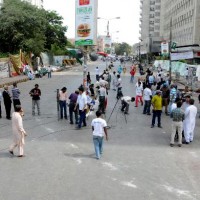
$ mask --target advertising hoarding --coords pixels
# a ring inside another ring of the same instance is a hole
[[[161,55],[164,56],[168,56],[169,54],[169,43],[167,42],[162,42],[161,45]]]
[[[76,0],[76,15],[75,19],[76,23],[75,28],[75,45],[77,46],[81,46],[96,45],[97,35],[97,7],[98,1],[96,0]]]
[[[111,36],[105,36],[104,39],[104,51],[106,52],[111,50],[111,46],[112,42]]]

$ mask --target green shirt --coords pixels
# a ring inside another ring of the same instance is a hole
[[[162,110],[162,97],[157,95],[155,95],[152,99],[152,101],[151,102],[154,108],[154,110]]]

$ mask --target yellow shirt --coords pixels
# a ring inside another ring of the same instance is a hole
[[[162,97],[157,95],[155,95],[152,99],[151,103],[153,104],[154,110],[162,110]]]

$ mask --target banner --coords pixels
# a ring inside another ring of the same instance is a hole
[[[162,42],[161,45],[161,55],[164,56],[168,56],[169,54],[169,43],[165,42]]]
[[[97,0],[76,0],[76,15],[75,19],[76,23],[75,28],[75,45],[77,46],[81,46],[96,45],[97,35]]]
[[[110,51],[111,51],[111,45],[112,43],[111,36],[105,36],[104,39],[104,50],[105,52]]]
[[[194,55],[193,51],[189,51],[187,52],[175,53],[171,53],[170,56],[171,56],[171,60],[174,61],[186,59],[193,59],[194,57]]]

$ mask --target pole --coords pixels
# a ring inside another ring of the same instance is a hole
[[[87,54],[88,46],[84,46],[84,60],[83,75],[83,85],[86,90],[87,84]]]
[[[169,41],[170,39],[169,44],[169,62],[170,60],[169,65],[169,73],[170,81],[171,83],[172,77],[172,67],[171,56],[171,52],[172,38],[172,19],[171,17],[170,24],[170,36]]]
[[[139,58],[139,64],[141,64],[141,56],[140,51],[141,43],[139,43],[139,56],[138,54]]]
[[[57,92],[56,100],[57,98],[57,114],[58,122],[60,118],[59,113],[59,90],[58,88],[56,92]]]
[[[107,36],[109,36],[109,21],[108,19],[107,26]]]

